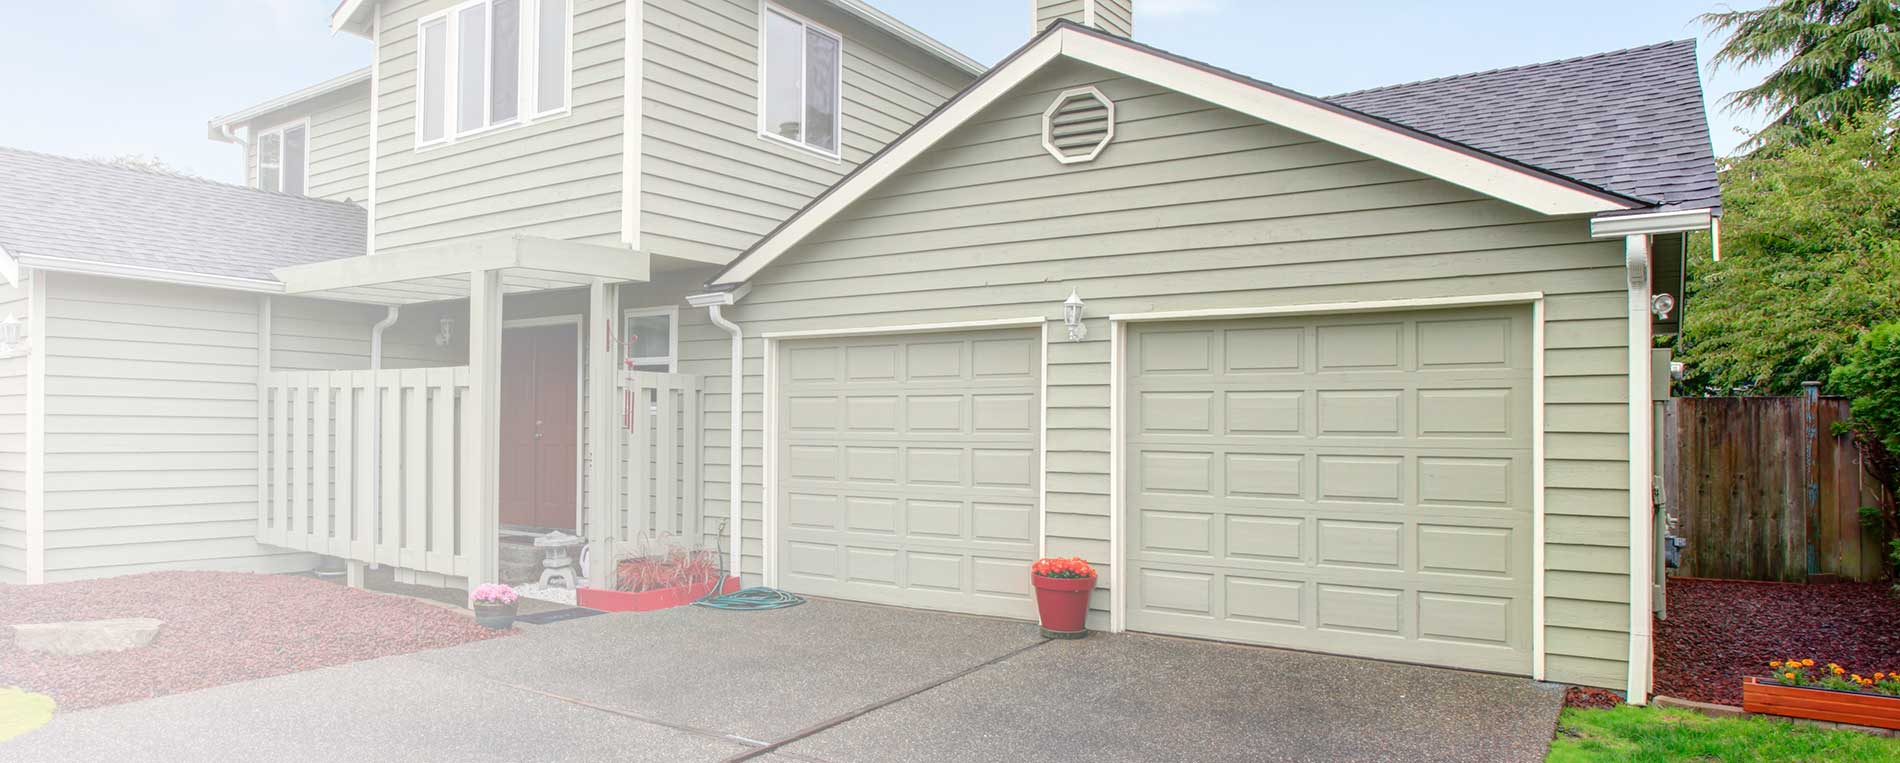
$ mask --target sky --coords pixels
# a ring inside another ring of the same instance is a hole
[[[0,145],[85,158],[140,154],[202,177],[232,182],[239,178],[239,148],[207,139],[206,121],[367,65],[370,45],[361,38],[328,32],[328,17],[336,0],[61,0],[11,14],[0,32]],[[1760,114],[1732,113],[1721,105],[1724,95],[1758,82],[1766,70],[1713,69],[1708,61],[1721,42],[1695,17],[1723,5],[1716,0],[1598,0],[1588,3],[1541,0],[1339,0],[1319,3],[1288,0],[1135,0],[1137,40],[1303,92],[1321,96],[1370,87],[1558,59],[1689,37],[1698,38],[1712,136],[1717,155],[1729,153],[1765,120]],[[870,0],[873,5],[989,65],[1027,40],[1031,0]],[[1742,0],[1737,7],[1757,7],[1762,0]]]

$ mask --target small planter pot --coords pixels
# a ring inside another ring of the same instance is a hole
[[[492,629],[508,629],[512,627],[517,615],[518,603],[510,603],[504,604],[494,603],[474,602],[471,607],[477,624]]]
[[[1075,639],[1085,637],[1088,633],[1085,625],[1089,599],[1096,582],[1096,577],[1078,578],[1052,578],[1031,574],[1039,612],[1042,635],[1046,638]]]
[[[1750,712],[1900,730],[1900,697],[1886,696],[1819,688],[1788,686],[1747,676],[1743,685],[1743,710]]]

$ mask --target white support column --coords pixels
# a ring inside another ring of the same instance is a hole
[[[1652,491],[1651,382],[1651,241],[1648,235],[1626,236],[1626,271],[1628,287],[1628,370],[1629,488],[1629,635],[1627,700],[1632,704],[1646,704],[1649,689],[1651,661],[1651,561],[1653,509]]]
[[[620,355],[616,342],[621,332],[619,324],[619,287],[598,278],[590,287],[589,327],[586,332],[588,387],[592,402],[585,451],[590,465],[588,523],[586,538],[591,547],[589,569],[582,571],[594,588],[610,588],[614,569],[614,550],[617,540],[619,443],[621,398],[616,380],[621,370]]]
[[[468,331],[469,385],[466,402],[468,423],[464,435],[466,447],[463,472],[464,550],[470,560],[467,580],[470,590],[485,582],[495,582],[498,572],[500,375],[503,304],[500,274],[492,270],[471,271]]]

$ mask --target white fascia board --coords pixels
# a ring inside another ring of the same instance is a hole
[[[1601,239],[1620,238],[1635,235],[1650,235],[1705,230],[1712,228],[1714,217],[1709,209],[1697,209],[1595,217],[1590,221],[1592,237]]]
[[[890,146],[872,163],[863,166],[792,218],[719,277],[714,286],[743,283],[825,222],[854,202],[1024,80],[1061,53],[1062,35],[1052,34],[1022,51],[1004,68],[996,70],[913,131]]]
[[[207,122],[208,138],[221,142],[232,142],[225,132],[226,127],[234,128],[271,113],[354,86],[370,82],[372,67],[365,67],[224,116],[215,117]]]
[[[331,16],[331,28],[333,32],[345,32],[361,36],[365,36],[369,28],[368,22],[360,18],[366,7],[374,8],[375,0],[341,0]]]
[[[0,245],[0,277],[3,277],[9,286],[14,287],[19,286],[20,272],[20,265],[17,259],[10,254],[3,245]]]
[[[168,284],[217,288],[264,293],[284,293],[284,284],[275,281],[160,269],[121,264],[34,255],[22,255],[17,260],[19,264],[36,270],[95,275]]]
[[[747,281],[791,247],[1057,57],[1066,57],[1139,79],[1384,160],[1542,214],[1554,216],[1594,214],[1633,209],[1637,202],[1615,200],[1531,170],[1441,145],[1401,129],[1358,118],[1076,28],[1060,28],[1033,43],[836,186],[761,241],[712,283],[714,287]]]
[[[987,69],[982,64],[915,28],[859,0],[829,0],[831,4],[872,26],[916,47],[973,76],[979,76]]]

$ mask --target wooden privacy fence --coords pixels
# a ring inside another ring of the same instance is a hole
[[[694,544],[703,541],[699,490],[702,461],[700,438],[703,427],[704,402],[701,378],[691,375],[639,372],[626,372],[619,379],[622,419],[616,445],[620,460],[620,510],[614,513],[619,525],[608,535],[622,542],[648,531],[666,532]]]
[[[461,482],[467,414],[462,401],[468,389],[467,367],[368,371],[274,372],[266,375],[260,388],[260,508],[256,539],[272,545],[446,575],[467,576],[469,569],[466,549],[481,548],[476,538],[462,536],[482,524],[464,521]],[[376,480],[379,458],[383,479]]]
[[[1670,491],[1668,508],[1677,521],[1675,534],[1686,539],[1679,576],[1798,582],[1830,579],[1873,581],[1884,575],[1880,538],[1859,523],[1859,507],[1873,504],[1880,487],[1864,478],[1853,438],[1833,435],[1834,424],[1850,416],[1846,399],[1811,394],[1804,397],[1675,398],[1665,409],[1664,479]]]

